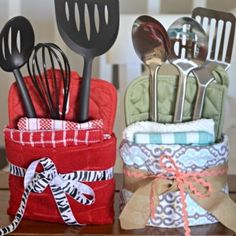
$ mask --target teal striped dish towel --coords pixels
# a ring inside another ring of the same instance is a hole
[[[139,144],[188,144],[188,145],[192,144],[201,145],[205,145],[214,143],[214,136],[211,134],[207,132],[203,131],[191,131],[189,132],[169,132],[159,133],[149,132],[151,133],[139,132],[134,134],[134,143]]]

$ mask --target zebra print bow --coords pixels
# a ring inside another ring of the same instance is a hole
[[[31,163],[27,170],[13,165],[11,163],[11,169],[10,167],[11,174],[24,177],[24,186],[25,190],[22,197],[22,200],[16,215],[12,223],[6,227],[0,229],[0,235],[5,235],[10,233],[14,231],[18,226],[23,217],[26,207],[28,198],[31,192],[42,193],[49,185],[52,192],[59,211],[62,218],[65,223],[69,225],[81,225],[75,218],[69,204],[67,200],[66,194],[68,194],[77,201],[82,204],[87,205],[92,205],[95,201],[95,194],[92,188],[85,184],[80,182],[81,181],[89,178],[89,181],[96,181],[103,180],[111,178],[113,171],[110,169],[103,171],[80,171],[72,173],[66,174],[60,174],[58,173],[55,165],[51,159],[46,157],[35,161]],[[39,173],[36,172],[36,169],[39,164],[43,167],[43,171]]]

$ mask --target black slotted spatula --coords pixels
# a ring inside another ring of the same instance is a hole
[[[83,76],[79,94],[79,109],[78,120],[80,123],[88,121],[90,86],[93,59],[97,56],[101,55],[108,51],[115,41],[118,33],[119,25],[119,0],[55,0],[55,10],[58,29],[63,40],[73,51],[83,56],[84,60]],[[87,24],[86,19],[88,19]]]

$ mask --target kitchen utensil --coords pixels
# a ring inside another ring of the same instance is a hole
[[[177,95],[174,114],[174,122],[181,122],[183,118],[183,112],[185,96],[186,86],[186,81],[189,74],[192,70],[199,67],[204,64],[207,54],[208,48],[207,46],[208,40],[207,36],[202,27],[198,22],[193,19],[189,17],[183,17],[178,19],[170,26],[168,30],[168,34],[170,39],[172,48],[172,52],[169,58],[169,61],[176,66],[180,73],[177,91]]]
[[[24,107],[27,117],[32,118],[36,117],[36,115],[34,107],[28,91],[24,82],[20,69],[28,60],[32,52],[34,45],[34,32],[31,24],[26,18],[21,16],[17,16],[9,20],[5,25],[2,30],[0,34],[0,65],[2,69],[8,72],[13,72],[16,80],[16,83],[20,92]]]
[[[48,110],[52,119],[65,119],[66,108],[69,94],[70,80],[70,67],[69,62],[66,56],[62,50],[55,44],[51,43],[38,43],[34,48],[33,54],[28,63],[28,68],[29,74],[38,93],[43,103]],[[63,96],[62,111],[60,115],[60,92],[59,87],[62,79]],[[48,69],[51,69],[51,73],[50,77],[47,72]],[[56,71],[56,67],[58,68]]]
[[[118,34],[119,22],[119,1],[117,0],[65,0],[54,0],[55,6],[57,25],[61,36],[66,44],[77,53],[82,55],[84,59],[83,77],[79,93],[79,116],[78,118],[79,122],[84,122],[88,120],[89,97],[90,91],[90,84],[92,68],[92,64],[94,57],[104,54],[113,44]],[[90,22],[86,25],[86,16]]]
[[[112,83],[115,87],[118,91],[120,86],[119,81],[119,66],[118,64],[114,64],[113,66],[112,64]]]
[[[210,9],[198,7],[194,9],[192,13],[192,17],[196,19],[204,28],[207,34],[209,39],[208,43],[209,47],[206,63],[206,66],[199,70],[194,70],[193,73],[197,80],[198,86],[198,90],[194,108],[193,116],[193,120],[201,118],[204,103],[205,91],[207,87],[214,79],[211,73],[214,68],[218,65],[221,65],[226,70],[229,68],[231,61],[235,31],[235,23],[236,19],[234,15],[230,13],[226,12],[218,11]]]
[[[197,93],[195,102],[194,107],[193,116],[193,120],[195,120],[201,118],[204,103],[205,95],[206,90],[210,83],[214,82],[214,78],[211,73],[217,66],[217,64],[213,63],[211,63],[201,68],[192,71],[196,79],[198,88],[197,89]]]
[[[160,67],[166,60],[170,54],[170,43],[168,35],[165,29],[160,22],[153,18],[149,16],[144,15],[137,18],[134,23],[132,29],[132,38],[133,44],[135,51],[138,56],[148,68],[149,70],[150,86],[149,84],[150,94],[150,120],[157,122],[158,120],[158,108],[157,104],[158,100],[157,87],[157,74]]]

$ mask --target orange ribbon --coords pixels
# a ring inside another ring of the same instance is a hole
[[[159,195],[169,192],[180,191],[181,202],[183,209],[183,219],[185,232],[185,236],[189,236],[191,232],[189,226],[189,225],[186,201],[186,192],[188,192],[193,199],[207,210],[211,209],[210,205],[205,203],[206,199],[209,199],[223,188],[226,183],[226,176],[228,168],[224,165],[198,172],[183,172],[176,164],[172,157],[166,156],[161,156],[159,164],[162,171],[156,175],[150,174],[146,172],[124,167],[125,181],[125,188],[133,192],[133,195],[122,211],[120,218],[122,228],[126,229],[143,228],[150,217],[154,217],[156,207],[159,203]],[[214,210],[210,212],[214,214]]]

